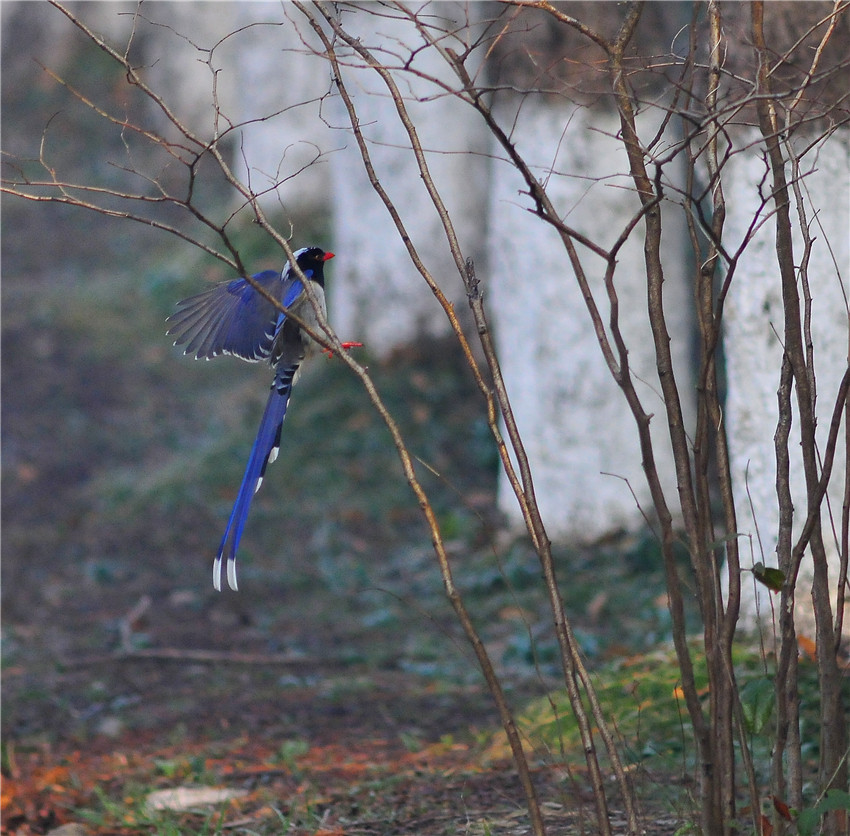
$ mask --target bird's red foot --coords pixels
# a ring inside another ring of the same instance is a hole
[[[341,347],[346,351],[356,347],[363,347],[363,343],[359,342],[342,342]],[[329,359],[333,357],[333,351],[329,349],[323,349],[323,352]]]

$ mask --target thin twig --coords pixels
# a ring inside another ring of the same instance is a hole
[[[62,666],[75,668],[93,666],[125,661],[165,661],[216,664],[238,664],[264,666],[279,665],[288,666],[307,665],[312,666],[324,663],[319,659],[309,658],[299,654],[274,654],[248,653],[236,651],[221,651],[202,649],[161,647],[163,648],[122,648],[111,653],[74,657],[62,660]],[[327,658],[324,662],[333,662]]]

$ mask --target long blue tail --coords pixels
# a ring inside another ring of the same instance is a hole
[[[280,444],[282,425],[286,413],[294,376],[298,366],[278,372],[271,390],[253,447],[252,447],[241,485],[226,527],[213,568],[213,584],[215,589],[220,591],[222,563],[226,557],[226,571],[228,584],[232,590],[237,590],[236,555],[253,497],[262,483],[267,465],[276,459]]]

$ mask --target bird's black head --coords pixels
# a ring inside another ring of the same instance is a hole
[[[318,247],[313,246],[300,249],[294,253],[295,259],[299,267],[318,284],[323,287],[324,285],[324,263],[334,257],[334,253],[325,251]]]

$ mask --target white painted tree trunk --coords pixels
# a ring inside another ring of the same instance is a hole
[[[606,365],[566,253],[556,231],[529,212],[530,202],[517,172],[507,163],[493,162],[488,244],[492,262],[487,289],[505,379],[532,467],[537,496],[550,536],[586,543],[620,530],[634,531],[646,527],[639,506],[652,517],[652,505],[641,462],[636,425],[625,400]],[[600,109],[586,109],[562,100],[524,102],[514,134],[520,153],[532,163],[565,222],[604,247],[610,247],[640,207],[630,180],[622,142],[615,136],[619,126],[616,114]],[[662,482],[670,488],[670,505],[676,508],[675,480],[664,408],[658,389],[652,337],[649,326],[641,223],[620,252],[615,281],[620,300],[620,326],[629,349],[629,359],[645,409],[654,415],[651,424]],[[684,407],[692,417],[692,377],[688,362],[692,341],[691,304],[685,282],[689,272],[679,211],[668,213],[663,227],[667,248],[666,309]],[[602,280],[606,264],[601,258],[578,246],[606,325],[609,310]],[[500,505],[512,523],[519,524],[522,518],[506,478],[500,483]],[[502,124],[511,124],[513,112],[501,112]]]
[[[334,245],[345,254],[344,270],[330,289],[329,305],[336,330],[347,339],[363,340],[370,351],[382,357],[406,343],[445,335],[450,331],[443,311],[414,266],[384,204],[369,183],[341,101],[336,101],[333,112],[342,150],[332,156],[334,227]],[[483,154],[489,138],[482,123],[471,108],[430,82],[408,74],[396,73],[433,179],[447,205],[464,254],[481,263],[486,220],[487,162]],[[346,70],[345,76],[378,178],[399,211],[407,231],[427,268],[463,318],[467,309],[463,285],[448,246],[442,224],[417,169],[410,142],[385,84],[373,69]],[[365,14],[346,18],[346,27],[367,46],[378,45],[377,56],[386,56],[390,67],[400,63],[394,54],[405,55],[421,38],[408,20]],[[418,54],[414,65],[419,72],[456,84],[437,51],[430,48]],[[469,9],[458,3],[442,3],[432,9],[450,24],[453,19],[463,20]]]
[[[230,146],[235,173],[257,193],[266,211],[282,215],[282,233],[289,220],[305,212],[329,212],[331,180],[328,158],[342,141],[321,117],[323,97],[332,91],[329,64],[325,58],[312,52],[322,46],[302,15],[294,7],[268,2],[234,2],[211,4],[201,9],[197,3],[158,3],[155,18],[161,25],[154,40],[145,42],[146,58],[150,65],[143,73],[185,124],[203,138],[222,137]],[[302,240],[302,230],[293,229],[296,247],[310,242]],[[243,201],[234,195],[236,206]]]
[[[779,521],[774,440],[778,417],[777,395],[782,357],[783,304],[775,244],[775,226],[772,216],[759,230],[743,255],[732,283],[724,317],[724,331],[728,384],[726,412],[743,567],[752,565],[747,557],[775,566]],[[850,134],[844,130],[817,144],[803,159],[801,187],[807,203],[807,222],[814,242],[808,269],[812,299],[811,327],[817,380],[817,441],[823,451],[839,381],[848,363],[848,278],[850,274],[850,216],[847,209],[850,198]],[[767,195],[771,178],[754,136],[743,139],[753,141],[752,150],[730,158],[724,181],[727,204],[728,251],[737,248],[760,205],[760,193]],[[836,579],[838,554],[834,531],[840,532],[843,483],[848,456],[842,433],[829,490],[830,510],[822,515],[824,535],[831,559],[833,587]],[[795,393],[791,393],[794,410],[790,450],[796,537],[806,514],[805,485],[799,441],[799,422]],[[767,589],[744,575],[741,626],[752,629],[759,623],[771,623],[771,600]],[[811,556],[804,558],[796,597],[802,625],[812,626],[810,591],[812,573]],[[800,218],[792,205],[795,233],[795,264],[798,268],[803,252]],[[799,136],[794,144],[801,148],[813,139]],[[774,210],[771,202],[765,212]]]

